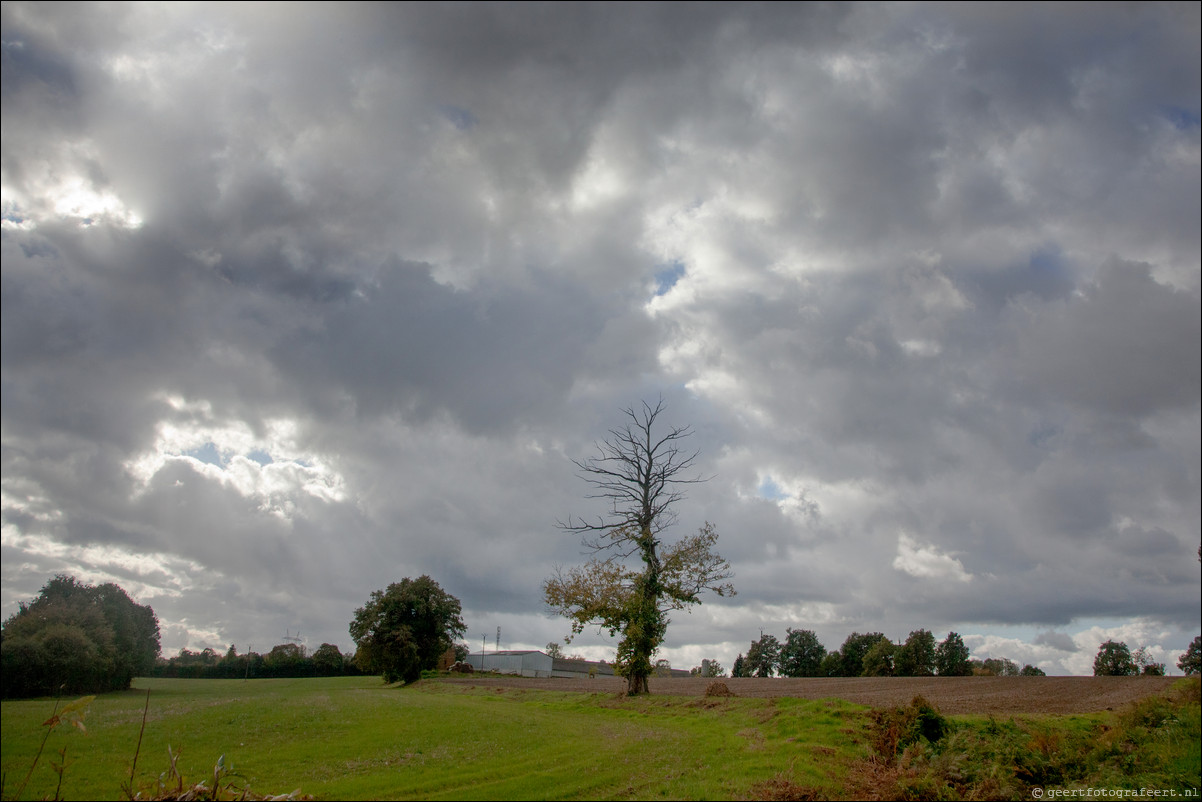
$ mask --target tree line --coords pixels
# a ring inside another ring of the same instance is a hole
[[[149,673],[152,677],[203,679],[240,679],[357,676],[363,674],[350,654],[343,654],[335,644],[325,643],[312,652],[295,643],[278,644],[265,654],[250,651],[240,654],[233,644],[223,655],[211,648],[195,651],[184,648],[174,657],[157,660]]]
[[[767,633],[751,643],[746,654],[739,653],[732,667],[733,677],[789,677],[972,676],[974,672],[1025,675],[1044,675],[1040,669],[1029,665],[1019,668],[1009,660],[973,661],[961,636],[953,630],[939,643],[928,629],[912,631],[904,642],[896,643],[880,632],[863,633],[852,632],[838,649],[828,652],[812,630],[788,628],[784,642]]]
[[[746,654],[740,653],[733,664],[731,677],[815,677],[1046,676],[1043,670],[1030,664],[1021,666],[1007,658],[973,659],[961,636],[953,631],[937,644],[933,634],[927,629],[913,630],[904,641],[895,643],[882,633],[851,633],[839,649],[828,652],[813,631],[788,628],[783,643],[770,633],[751,643]],[[1166,665],[1152,660],[1146,647],[1133,651],[1123,642],[1107,641],[1100,648],[1094,663],[1094,676],[1164,676]],[[1198,636],[1180,657],[1177,666],[1187,675],[1202,673],[1202,636]],[[721,667],[712,662],[707,676],[720,676]]]

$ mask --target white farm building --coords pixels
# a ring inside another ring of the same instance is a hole
[[[580,678],[614,676],[614,669],[610,663],[554,658],[544,652],[536,650],[501,650],[469,655],[466,660],[476,671],[484,671],[538,678],[558,677],[563,678]],[[690,672],[672,669],[669,676],[688,677]]]
[[[544,652],[535,650],[502,650],[480,654],[472,654],[467,657],[466,662],[472,665],[474,670],[541,678],[553,677],[574,678],[593,676],[614,676],[613,668],[610,664],[588,661],[553,658]]]

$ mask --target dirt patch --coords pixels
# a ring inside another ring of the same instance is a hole
[[[936,677],[928,678],[821,678],[793,679],[731,678],[723,680],[732,694],[741,697],[791,697],[811,699],[836,698],[874,707],[907,705],[914,696],[922,695],[946,715],[976,713],[1006,715],[1043,713],[1066,714],[1116,710],[1145,697],[1167,692],[1177,678],[1165,677]],[[623,693],[626,681],[619,677],[598,677],[594,679],[536,679],[480,675],[444,679],[445,683],[502,689],[514,688],[607,694]],[[650,687],[652,695],[703,696],[712,680],[704,678],[651,678]]]

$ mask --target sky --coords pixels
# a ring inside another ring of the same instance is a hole
[[[1089,674],[1100,643],[1120,639],[1170,667],[1201,629],[1200,82],[1200,4],[63,4],[2,4],[2,617],[58,573],[120,585],[159,616],[165,655],[186,647],[267,651],[288,634],[353,650],[348,623],[373,590],[426,573],[461,601],[471,648],[542,648],[571,632],[543,603],[542,582],[591,556],[557,521],[606,512],[576,470],[631,408],[663,399],[665,424],[691,427],[701,483],[689,486],[668,541],[713,523],[739,595],[675,613],[660,654],[682,669],[715,658],[726,667],[759,636],[809,628],[832,650],[853,632],[961,634],[975,658],[1004,657],[1058,674]],[[611,660],[616,642],[589,629],[564,650]]]

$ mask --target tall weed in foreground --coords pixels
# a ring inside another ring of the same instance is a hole
[[[871,711],[870,742],[876,753],[864,763],[850,790],[884,799],[917,800],[1032,799],[1034,789],[1066,788],[1151,789],[1174,790],[1181,797],[1188,791],[1196,797],[1202,784],[1202,709],[1199,704],[1199,679],[1193,676],[1178,684],[1171,697],[1148,697],[1116,715],[972,721],[955,721],[943,739],[917,736],[915,705],[890,711]]]

